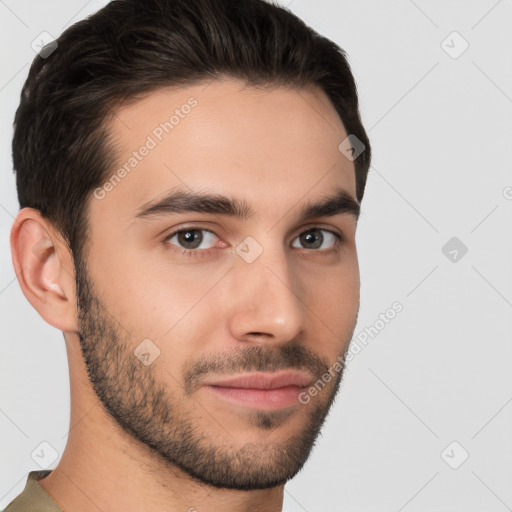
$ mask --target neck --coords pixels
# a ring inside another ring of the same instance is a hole
[[[70,429],[66,446],[58,465],[47,477],[39,480],[39,484],[53,499],[61,509],[76,512],[138,512],[143,509],[155,512],[195,512],[203,510],[229,512],[278,512],[282,511],[284,485],[272,488],[244,491],[229,489],[220,489],[200,482],[162,458],[150,448],[136,440],[116,423],[106,411],[94,392],[85,371],[73,371],[81,365],[81,354],[67,346],[70,367],[75,369],[70,373],[71,395],[71,412]]]

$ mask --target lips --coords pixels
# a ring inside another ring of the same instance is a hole
[[[300,404],[299,397],[306,387],[311,385],[313,378],[309,373],[288,370],[269,373],[254,373],[238,375],[216,380],[210,380],[203,383],[203,389],[213,397],[232,406],[248,409],[274,411],[293,407],[297,408]]]
[[[206,381],[204,385],[216,387],[231,388],[268,390],[276,389],[293,386],[302,388],[307,387],[312,383],[313,379],[311,375],[307,373],[294,371],[281,371],[270,373],[254,373],[236,376],[223,379]]]

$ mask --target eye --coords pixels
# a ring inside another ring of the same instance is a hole
[[[336,249],[337,244],[342,241],[342,236],[332,231],[319,228],[312,228],[300,234],[297,238],[306,249],[319,249],[321,248],[329,252]],[[322,246],[327,240],[327,247],[322,247]],[[321,233],[326,233],[326,236]],[[295,247],[297,246],[291,244]]]
[[[173,246],[172,249],[183,255],[194,256],[207,256],[215,246],[215,241],[218,237],[215,233],[208,229],[200,227],[188,227],[175,231],[167,236],[163,241]],[[307,230],[300,234],[295,240],[298,240],[301,245],[292,244],[293,247],[312,249],[321,249],[315,252],[322,254],[329,254],[338,250],[338,246],[343,240],[343,236],[335,232],[325,229],[315,227]]]
[[[174,232],[167,237],[166,237],[165,241],[171,242],[175,238],[179,248],[185,249],[183,252],[200,248],[201,244],[206,241],[206,247],[201,247],[201,249],[207,249],[212,248],[215,244],[216,235],[210,230],[203,228],[186,228]],[[201,233],[207,234],[205,236]]]

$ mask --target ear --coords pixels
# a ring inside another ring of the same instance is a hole
[[[63,332],[77,332],[75,281],[75,273],[72,255],[67,245],[57,231],[37,210],[30,208],[23,208],[19,212],[12,227],[10,237],[12,259],[17,278],[24,295],[45,321]]]

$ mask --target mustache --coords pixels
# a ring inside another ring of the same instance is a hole
[[[247,348],[237,347],[234,351],[199,356],[196,360],[187,362],[184,368],[185,395],[189,395],[197,389],[206,375],[217,374],[227,375],[245,372],[273,372],[286,369],[303,370],[308,371],[317,378],[329,371],[329,364],[304,346],[297,344],[269,348],[260,346],[252,346]]]

